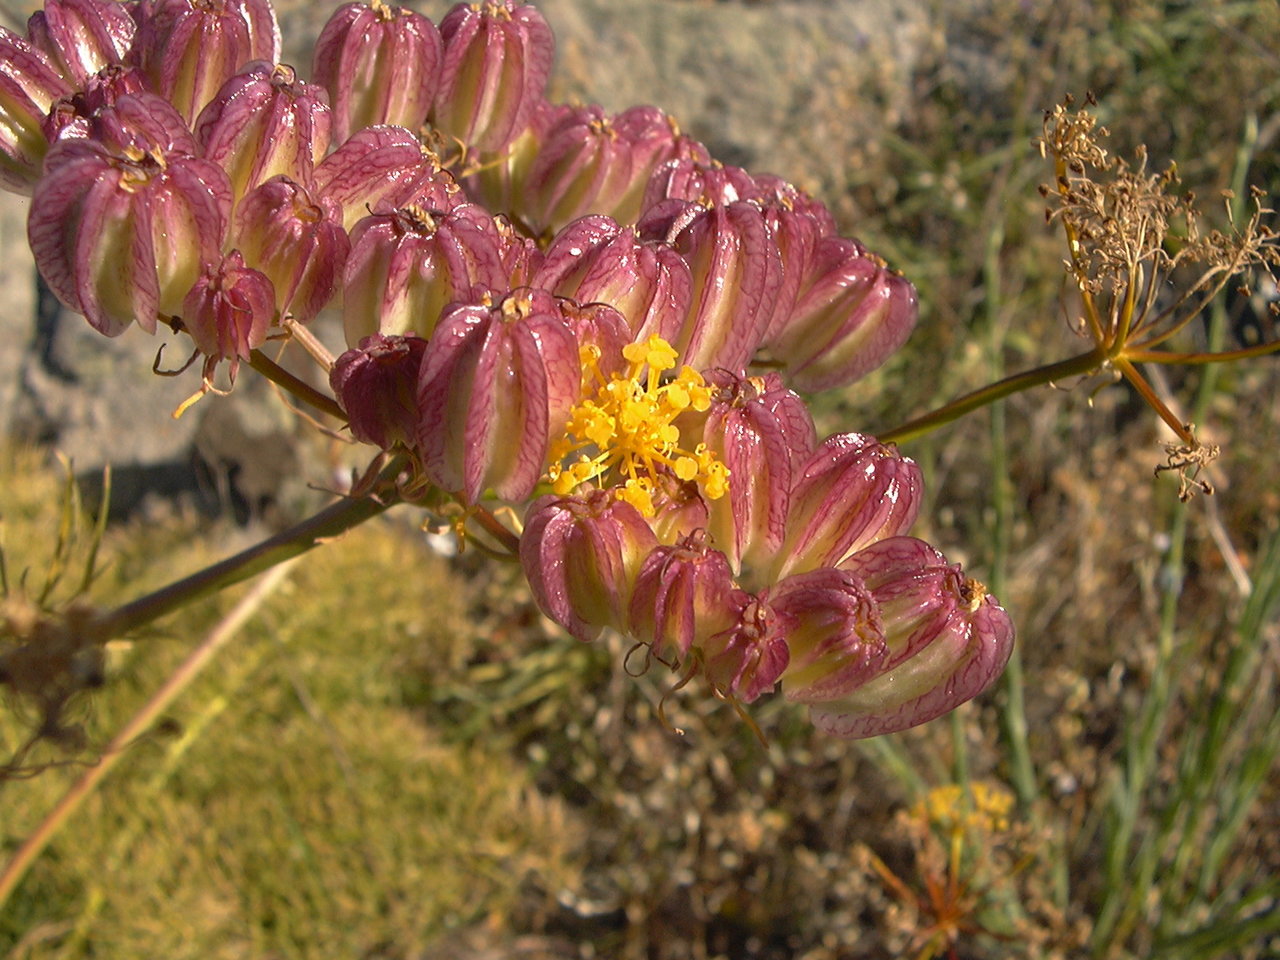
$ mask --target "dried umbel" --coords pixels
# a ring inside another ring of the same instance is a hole
[[[1280,239],[1263,221],[1265,210],[1261,191],[1252,192],[1250,216],[1224,230],[1202,231],[1194,194],[1179,192],[1176,166],[1150,172],[1144,147],[1131,162],[1111,154],[1101,145],[1108,134],[1090,111],[1092,97],[1082,109],[1070,98],[1045,113],[1039,145],[1042,155],[1053,163],[1054,181],[1039,188],[1046,201],[1045,220],[1061,226],[1067,246],[1066,272],[1079,294],[1079,311],[1072,321],[1072,331],[1093,344],[1091,351],[1057,367],[1071,374],[1108,372],[1123,377],[1176,435],[1181,454],[1155,470],[1173,470],[1179,477],[1179,498],[1187,500],[1199,490],[1211,494],[1213,486],[1199,476],[1202,468],[1219,454],[1216,446],[1198,441],[1192,424],[1183,423],[1147,381],[1140,363],[1199,365],[1273,353],[1280,345],[1275,339],[1238,350],[1182,353],[1166,349],[1167,343],[1200,317],[1229,283],[1243,279],[1246,290],[1256,274],[1273,280],[1280,263]],[[1270,304],[1271,313],[1280,315],[1280,305]]]

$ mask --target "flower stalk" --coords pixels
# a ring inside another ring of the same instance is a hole
[[[393,460],[380,474],[372,491],[361,496],[342,499],[293,527],[233,556],[114,609],[98,614],[88,627],[97,642],[131,634],[172,612],[241,582],[330,541],[396,505],[401,499],[396,483],[405,466],[404,460]]]
[[[287,370],[271,359],[259,349],[250,352],[248,363],[250,367],[297,398],[309,404],[321,412],[343,421],[347,419],[346,412],[333,398],[321,392]]]
[[[1009,376],[964,395],[938,408],[891,429],[876,433],[881,442],[901,443],[921,436],[986,406],[1028,389],[1053,383],[1069,377],[1092,374],[1109,361],[1102,347],[1067,359]]]

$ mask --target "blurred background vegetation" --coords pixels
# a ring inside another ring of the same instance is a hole
[[[667,674],[628,675],[620,644],[576,645],[533,610],[517,573],[469,553],[446,558],[430,550],[412,515],[390,514],[301,562],[245,630],[123,758],[32,867],[0,913],[0,949],[17,958],[266,957],[861,960],[881,957],[1262,958],[1280,956],[1280,703],[1279,367],[1274,355],[1218,370],[1168,368],[1158,389],[1224,453],[1209,473],[1219,493],[1180,505],[1173,480],[1151,476],[1165,436],[1154,415],[1121,385],[1071,382],[1021,395],[903,447],[924,466],[930,500],[917,530],[992,586],[1019,624],[1019,656],[1001,687],[952,716],[901,735],[852,744],[815,736],[799,711],[775,700],[752,709],[766,747],[727,706],[672,687]],[[1043,112],[1068,93],[1095,93],[1113,150],[1125,156],[1145,142],[1156,170],[1172,162],[1219,227],[1227,224],[1220,191],[1250,183],[1280,193],[1280,7],[1272,0],[934,3],[924,53],[902,77],[890,47],[867,47],[884,65],[884,87],[814,91],[818,122],[780,142],[762,167],[790,176],[834,207],[842,225],[918,284],[923,311],[915,338],[883,370],[818,408],[823,428],[877,431],[1007,374],[1078,353],[1060,243],[1036,188],[1052,176],[1032,145]],[[107,686],[77,705],[83,750],[40,747],[27,762],[57,764],[33,777],[0,782],[0,853],[13,852],[100,749],[235,599],[221,598],[109,651]],[[241,532],[160,505],[108,530],[95,600],[118,603],[209,561]],[[10,581],[46,565],[63,480],[44,452],[13,447],[0,458],[0,514]],[[1278,335],[1259,279],[1249,297],[1232,290],[1178,346],[1243,346]],[[849,116],[901,101],[883,137],[833,152]],[[0,712],[0,746],[12,753],[30,718]],[[559,94],[575,95],[571,59]]]

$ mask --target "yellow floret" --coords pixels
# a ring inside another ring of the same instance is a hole
[[[585,397],[572,411],[565,436],[552,445],[548,479],[556,493],[564,495],[587,481],[615,484],[619,497],[652,517],[655,474],[664,467],[671,470],[680,480],[698,482],[707,498],[718,499],[727,493],[728,471],[703,444],[693,451],[681,448],[679,428],[673,422],[684,410],[706,411],[710,405],[713,392],[696,370],[684,366],[676,377],[663,384],[661,374],[676,366],[677,352],[663,339],[656,336],[622,348],[629,365],[626,373],[605,381],[599,369],[599,349],[585,346],[581,351]],[[577,453],[577,462],[561,467],[564,460]]]

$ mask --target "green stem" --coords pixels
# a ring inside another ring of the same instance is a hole
[[[1226,351],[1191,353],[1183,353],[1160,351],[1127,349],[1124,355],[1132,362],[1145,362],[1175,365],[1190,365],[1224,363],[1263,356],[1280,351],[1280,339],[1242,349]]]
[[[259,350],[253,350],[250,355],[249,364],[253,369],[291,394],[319,410],[344,422],[348,419],[346,413],[334,399],[319,391],[272,360]]]
[[[1105,350],[1098,347],[1086,353],[1011,376],[967,394],[933,411],[915,418],[889,431],[876,433],[881,442],[901,442],[918,437],[976,410],[1017,393],[1065,378],[1094,372],[1109,359]]]
[[[101,642],[131,633],[173,611],[252,577],[261,572],[308,551],[346,532],[398,503],[400,498],[392,482],[383,482],[377,494],[340,500],[299,524],[240,553],[115,609],[98,615],[91,628],[95,640]],[[397,460],[383,473],[383,481],[393,481],[401,466]]]
[[[990,532],[991,557],[988,584],[994,594],[1003,598],[1005,590],[1014,497],[1013,485],[1009,473],[1006,407],[997,403],[990,410],[989,432],[991,447],[990,465],[993,488],[992,500],[994,519]],[[1033,809],[1036,796],[1036,775],[1030,754],[1024,702],[1023,676],[1020,645],[1016,644],[1001,680],[1006,699],[1000,714],[1002,733],[1009,756],[1011,780],[1023,809]],[[989,230],[984,266],[984,288],[986,292],[986,320],[989,337],[988,360],[990,375],[998,378],[1003,372],[1004,330],[999,322],[998,307],[1003,286],[1000,257],[1004,240],[1004,229]],[[1089,354],[1090,363],[1100,362],[1094,355]]]
[[[908,800],[914,801],[924,796],[928,791],[928,785],[895,735],[887,735],[856,741],[861,750],[870,757],[877,766],[893,775],[907,792]]]
[[[1170,364],[1212,364],[1256,357],[1280,351],[1280,341],[1238,350],[1190,354],[1143,350],[1125,351],[1113,357],[1101,346],[1089,352],[1014,375],[974,391],[890,430],[876,433],[880,441],[900,443],[921,436],[983,407],[1016,393],[1072,376],[1093,373],[1109,360],[1119,369],[1143,398],[1185,442],[1192,442],[1190,435],[1150,388],[1133,363],[1150,362]]]
[[[1024,808],[1031,809],[1037,796],[1037,780],[1030,752],[1024,697],[1024,678],[1020,644],[1016,642],[1001,681],[1006,701],[1001,712],[1002,730],[1008,751],[1012,784]],[[1011,511],[1013,498],[1007,465],[1008,455],[1005,407],[997,406],[992,409],[990,426],[992,475],[995,483],[994,518],[991,533],[992,555],[990,565],[991,572],[989,587],[997,596],[1004,597],[1012,520]]]

